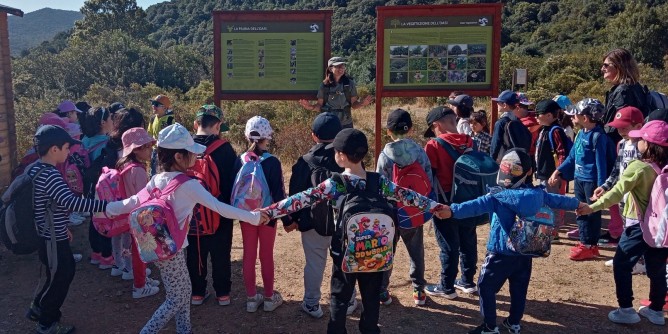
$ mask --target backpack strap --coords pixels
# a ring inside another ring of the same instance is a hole
[[[165,188],[160,191],[160,195],[161,197],[166,196],[172,193],[177,190],[180,186],[191,179],[190,177],[183,173],[180,173],[175,177],[171,180],[169,182],[165,187]]]
[[[453,161],[456,161],[461,155],[451,144],[447,142],[443,139],[439,137],[437,137],[433,139],[435,139],[437,143],[439,143],[453,159]]]
[[[380,188],[380,174],[375,172],[367,172],[366,179],[366,184],[365,191],[368,191],[372,192],[377,193],[379,188]]]
[[[227,140],[221,139],[216,139],[213,143],[208,146],[204,152],[203,155],[209,155],[213,153],[213,151],[214,151],[226,143],[227,143]]]

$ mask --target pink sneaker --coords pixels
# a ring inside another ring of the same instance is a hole
[[[107,269],[111,269],[115,263],[114,260],[113,256],[106,257],[108,258],[101,257],[99,261],[99,269],[105,270]]]
[[[90,256],[90,264],[95,265],[99,265],[100,263],[101,255],[102,254],[93,252]]]
[[[579,239],[579,235],[580,235],[579,229],[575,229],[567,232],[567,237],[570,239]]]

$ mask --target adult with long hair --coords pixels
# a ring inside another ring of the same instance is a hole
[[[314,106],[308,101],[303,99],[299,101],[302,107],[309,110],[317,112],[333,112],[339,119],[343,128],[353,128],[353,122],[351,109],[357,109],[369,105],[372,101],[374,97],[370,96],[360,100],[357,92],[355,83],[346,72],[346,63],[344,59],[340,57],[333,57],[329,59],[324,80],[321,84],[317,96],[317,102]]]

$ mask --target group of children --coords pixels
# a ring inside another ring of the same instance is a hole
[[[439,283],[430,285],[426,283],[422,226],[396,227],[396,234],[388,234],[389,225],[367,227],[374,237],[393,236],[389,246],[402,238],[409,253],[414,303],[423,306],[428,295],[457,299],[457,289],[465,293],[479,292],[484,323],[470,333],[498,333],[495,296],[507,279],[511,282],[511,312],[502,324],[510,333],[519,333],[531,272],[532,258],[510,249],[505,243],[517,217],[533,216],[544,206],[555,209],[555,226],[563,225],[563,210],[577,211],[581,242],[571,252],[571,260],[583,260],[597,256],[601,209],[622,200],[622,194],[630,192],[623,210],[627,223],[613,263],[620,309],[609,314],[612,321],[626,323],[640,321],[631,304],[630,270],[644,253],[651,284],[650,305],[638,312],[654,323],[663,323],[666,251],[644,245],[632,213],[645,208],[655,173],[648,163],[662,167],[668,163],[668,128],[665,121],[648,122],[644,128],[632,110],[621,110],[615,125],[629,142],[629,160],[619,159],[618,180],[610,180],[606,189],[608,137],[600,131],[600,102],[588,98],[573,106],[563,106],[563,97],[537,102],[534,134],[521,121],[528,116],[515,92],[504,91],[495,100],[503,114],[495,126],[493,137],[489,135],[485,111],[473,112],[473,101],[468,95],[458,94],[447,101],[453,108],[438,106],[427,113],[425,138],[430,139],[424,148],[409,138],[413,125],[410,114],[400,108],[389,113],[386,129],[392,140],[379,156],[376,173],[365,171],[362,162],[368,151],[367,137],[359,130],[344,129],[334,113],[320,113],[312,123],[313,148],[295,163],[286,198],[280,160],[268,153],[273,131],[268,121],[258,115],[248,120],[244,133],[250,146],[240,157],[219,134],[227,130],[222,109],[206,104],[196,112],[194,136],[174,120],[169,99],[163,94],[151,100],[155,115],[146,132],[140,111],[126,107],[74,109],[64,113],[72,123],[81,123],[82,141],[68,124],[42,125],[35,135],[35,150],[40,159],[25,171],[35,178],[35,220],[44,243],[39,259],[48,267],[54,261],[46,240],[52,238],[45,214],[50,199],[57,203],[52,220],[58,244],[56,269],[47,270],[47,281],[30,306],[28,317],[38,322],[37,333],[71,333],[75,327],[60,324],[60,309],[74,275],[74,259],[69,243],[68,222],[80,221],[76,214],[102,212],[111,217],[127,214],[142,204],[141,190],[164,189],[180,179],[180,174],[192,174],[202,159],[212,175],[183,182],[167,198],[181,229],[188,229],[188,236],[172,258],[155,262],[165,287],[166,299],[140,333],[156,333],[174,316],[178,333],[191,333],[190,305],[201,305],[208,298],[207,281],[208,256],[211,256],[213,285],[218,305],[230,305],[232,220],[239,220],[243,239],[243,279],[247,297],[246,310],[254,313],[261,305],[265,311],[273,311],[284,302],[280,293],[274,290],[274,265],[273,252],[278,218],[288,232],[299,229],[306,258],[302,310],[317,319],[323,315],[319,303],[327,253],[333,258],[329,333],[345,333],[346,316],[356,309],[357,283],[363,306],[359,327],[361,333],[378,333],[379,306],[393,302],[388,288],[392,270],[372,270],[392,261],[391,254],[360,269],[348,262],[345,220],[354,218],[348,208],[366,200],[380,208],[389,203],[434,215],[435,234],[440,250],[441,271]],[[134,280],[133,298],[157,294],[159,282],[148,277],[150,271],[138,256],[137,243],[127,232],[108,239],[90,223],[91,262],[121,278]],[[462,203],[449,203],[453,189],[453,167],[458,156],[474,149],[487,153],[500,164],[496,186],[487,195]],[[266,196],[253,207],[233,208],[245,164],[253,164],[262,175]],[[129,171],[122,176],[127,198],[113,202],[95,200],[95,184],[103,166]],[[88,157],[89,167],[83,174],[83,192],[75,193],[57,167],[71,159],[77,144]],[[477,241],[475,216],[487,213],[492,217],[486,257],[476,285]],[[423,193],[397,185],[396,177],[401,168],[418,168],[430,191]],[[564,110],[582,128],[573,145],[561,123]],[[255,264],[260,258],[263,293],[256,292]],[[567,181],[575,179],[575,198],[564,196]],[[533,176],[548,190],[532,185]],[[149,175],[148,165],[157,170]]]

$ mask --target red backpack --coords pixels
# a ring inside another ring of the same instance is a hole
[[[39,155],[34,148],[30,148],[25,155],[21,160],[17,167],[14,168],[11,173],[11,179],[12,181],[22,174],[23,174],[26,169],[26,167],[33,163],[39,159]]]
[[[395,162],[393,165],[393,177],[392,181],[396,184],[404,188],[410,189],[424,196],[429,196],[432,191],[432,185],[426,173],[417,160],[412,163],[404,167],[400,167]],[[407,229],[414,228],[421,226],[432,217],[430,213],[425,213],[416,207],[406,206],[401,202],[397,202],[397,215],[398,227]]]
[[[216,198],[221,195],[221,189],[219,188],[220,178],[218,167],[210,155],[213,152],[228,141],[222,139],[218,139],[211,143],[207,148],[203,154],[198,156],[194,166],[187,170],[186,174],[192,178],[198,180],[200,184]],[[189,230],[188,234],[193,235],[211,235],[215,233],[219,226],[221,217],[218,213],[207,208],[198,203],[194,208]]]

